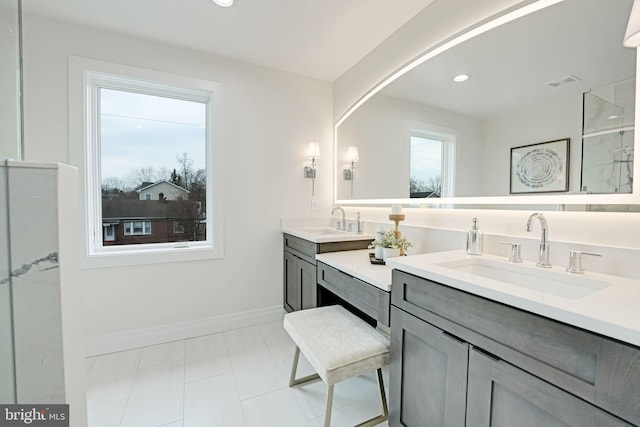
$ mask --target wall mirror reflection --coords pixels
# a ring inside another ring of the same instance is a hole
[[[510,196],[510,148],[569,138],[568,189],[563,195],[631,193],[633,179],[636,51],[622,46],[622,42],[633,0],[565,0],[481,34],[430,59],[385,87],[345,118],[336,128],[336,200],[340,201],[406,199],[407,203],[443,197],[479,197]],[[351,166],[346,157],[348,146],[359,147],[359,158],[350,181],[344,179],[343,170]],[[532,173],[545,173],[546,163],[531,164]]]

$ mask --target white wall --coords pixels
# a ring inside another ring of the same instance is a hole
[[[492,173],[483,174],[483,187],[491,189],[490,193],[484,195],[509,195],[510,157],[510,148],[520,146],[567,138],[570,138],[570,150],[569,173],[570,192],[579,192],[581,179],[582,129],[582,94],[570,94],[556,97],[553,103],[535,106],[522,110],[518,110],[491,120],[486,120],[483,124],[483,134],[484,146],[482,164],[492,164]]]
[[[222,126],[225,164],[225,257],[221,260],[82,270],[80,278],[85,288],[85,331],[94,352],[179,337],[185,332],[203,333],[221,326],[236,325],[246,311],[257,320],[281,315],[282,297],[282,248],[280,230],[280,217],[303,216],[328,216],[331,206],[332,95],[329,83],[280,72],[206,54],[26,15],[24,22],[25,142],[26,159],[36,161],[69,162],[68,72],[68,55],[80,56],[215,81],[223,86],[224,121],[213,125]],[[309,140],[319,140],[321,145],[316,193],[321,209],[311,211],[311,182],[302,178],[307,144]]]

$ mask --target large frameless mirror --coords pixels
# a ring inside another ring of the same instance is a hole
[[[416,204],[471,204],[475,205],[554,204],[635,204],[638,199],[633,187],[636,51],[621,45],[633,0],[565,0],[513,20],[476,36],[432,57],[398,77],[394,76],[372,91],[373,95],[342,118],[336,126],[335,198],[338,204],[380,204],[392,201]],[[349,147],[358,147],[358,163],[349,163],[346,157]]]

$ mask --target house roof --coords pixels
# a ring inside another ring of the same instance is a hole
[[[184,188],[174,184],[166,180],[161,180],[151,184],[143,187],[135,191],[139,193],[143,191],[158,185],[165,183],[179,190],[183,191],[187,193],[190,193],[190,191]]]
[[[102,217],[104,223],[117,222],[123,220],[166,220],[195,219],[198,214],[197,202],[188,200],[152,201],[132,199],[102,199]]]

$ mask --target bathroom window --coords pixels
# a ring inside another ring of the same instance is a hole
[[[453,196],[454,159],[455,155],[455,136],[451,134],[426,130],[412,129],[410,139],[410,198],[430,198],[449,197]]]
[[[74,75],[84,81],[82,94],[85,102],[80,103],[75,85],[70,89],[71,115],[81,104],[84,130],[82,149],[72,148],[72,152],[86,152],[81,164],[87,191],[84,215],[86,221],[87,265],[94,266],[151,263],[222,257],[221,199],[215,189],[221,185],[221,151],[216,141],[214,106],[217,87],[214,83],[80,58],[71,58],[70,83],[76,83]],[[115,239],[115,227],[122,226],[124,238]],[[112,224],[109,231],[95,232],[105,223]],[[176,223],[181,225],[183,231],[176,233]]]

